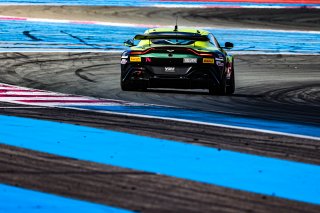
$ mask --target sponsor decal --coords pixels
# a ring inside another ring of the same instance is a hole
[[[121,64],[126,64],[127,63],[127,59],[122,59],[121,62]]]
[[[175,72],[175,67],[165,67],[165,72]]]
[[[141,62],[141,57],[130,57],[130,62]]]
[[[224,66],[224,63],[220,61],[216,61],[217,66]]]
[[[223,56],[222,58],[215,58],[216,61],[224,61],[224,60]]]
[[[203,63],[214,63],[214,59],[212,58],[203,58]]]
[[[197,58],[184,58],[183,61],[183,63],[197,63]]]
[[[128,52],[127,51],[123,52],[123,54],[121,55],[121,59],[128,59],[129,55],[128,57]]]

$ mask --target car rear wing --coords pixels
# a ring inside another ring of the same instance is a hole
[[[209,41],[209,39],[207,36],[196,34],[187,35],[187,34],[150,34],[139,34],[134,37],[134,40],[144,40],[161,39],[177,39],[186,40],[203,41]]]

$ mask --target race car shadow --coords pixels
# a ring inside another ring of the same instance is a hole
[[[213,96],[207,92],[209,91],[207,90],[200,89],[196,90],[174,89],[165,89],[159,88],[161,89],[148,88],[148,89],[143,91],[148,92],[159,93],[180,94],[197,95],[208,95]],[[239,94],[235,93],[236,94],[228,95],[228,96],[244,98],[262,98],[266,96],[264,95],[244,94]]]
[[[231,95],[235,97],[251,98],[262,98],[266,96],[264,95],[260,95],[246,94],[240,94],[234,93],[236,94]]]
[[[152,89],[154,88],[150,89],[148,87],[148,89],[144,91],[149,92],[160,93],[164,94],[162,93],[179,94],[187,94],[191,95],[189,94],[196,95],[211,95],[208,92],[208,90],[190,90],[174,89]]]

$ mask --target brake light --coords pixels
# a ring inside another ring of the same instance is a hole
[[[199,53],[199,56],[212,57],[213,55],[212,54],[204,53]]]
[[[195,54],[199,56],[209,57],[213,57],[214,56],[210,53],[204,53],[198,52],[192,49],[187,49],[190,51]]]
[[[145,53],[141,51],[133,51],[129,53],[131,54],[129,55],[140,55]]]
[[[144,51],[132,51],[131,50],[130,55],[142,55],[147,53],[151,51],[152,50],[154,50],[154,48],[150,48]]]

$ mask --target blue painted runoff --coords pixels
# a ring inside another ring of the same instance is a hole
[[[133,38],[134,35],[143,33],[147,28],[143,27],[115,26],[84,24],[53,23],[47,22],[13,21],[3,20],[0,23],[1,28],[0,39],[0,51],[14,50],[19,51],[32,49],[43,50],[57,49],[58,50],[88,50],[111,51],[122,51],[126,48],[122,45],[124,41]],[[235,45],[233,52],[253,52],[273,54],[281,53],[292,54],[298,53],[301,54],[320,54],[320,33],[312,32],[293,32],[265,30],[258,30],[211,28],[205,28],[214,34],[222,45],[227,41],[233,42]]]
[[[58,196],[36,191],[20,188],[3,184],[0,184],[0,212],[5,213],[11,213],[15,212],[24,213],[34,213],[38,212],[55,213],[69,213],[73,212],[82,213],[128,213],[132,211],[123,210],[118,208],[111,207],[68,198]]]
[[[320,166],[247,154],[172,141],[118,132],[74,125],[55,122],[0,115],[0,143],[47,153],[126,168],[176,177],[241,190],[316,204],[320,204]]]
[[[183,119],[192,121],[226,125],[264,130],[273,131],[282,133],[302,135],[304,136],[319,137],[320,139],[320,127],[291,123],[267,120],[248,118],[237,116],[230,115],[219,113],[208,112],[167,107],[155,106],[73,106],[75,105],[69,107],[102,111],[121,113],[127,113],[135,115],[143,115],[160,117],[165,118]]]

